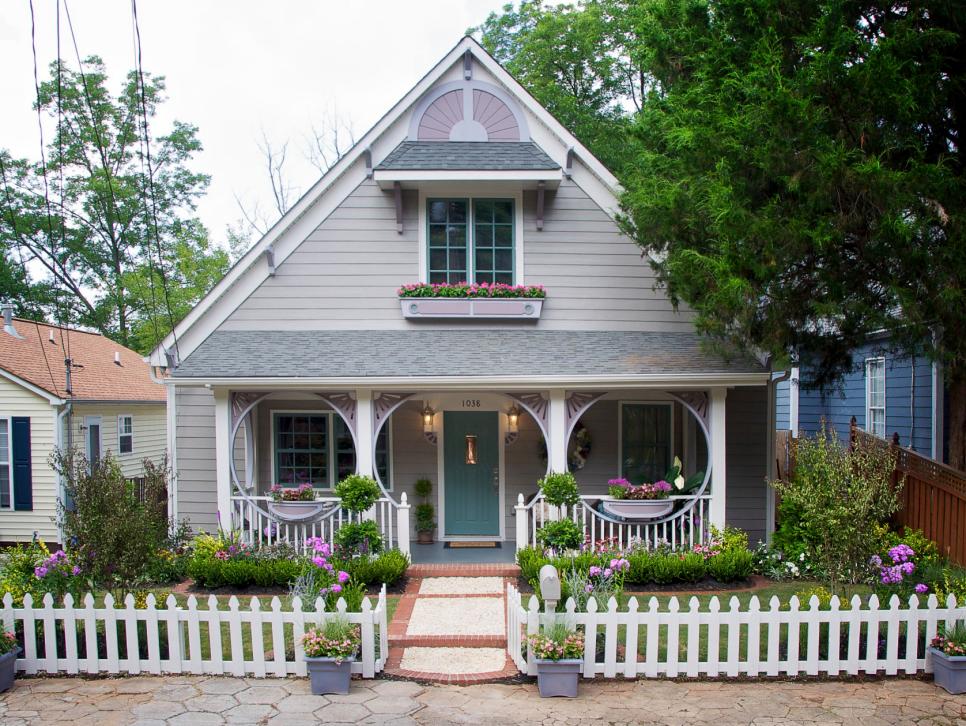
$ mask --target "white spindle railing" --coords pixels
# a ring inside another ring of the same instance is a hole
[[[904,603],[894,594],[886,605],[873,595],[864,604],[859,595],[842,602],[835,596],[825,609],[813,595],[806,604],[794,596],[785,604],[774,596],[764,603],[754,595],[744,607],[735,596],[725,605],[715,596],[703,608],[697,596],[683,602],[674,596],[662,606],[655,596],[642,603],[632,596],[622,610],[614,597],[600,606],[590,597],[585,611],[577,612],[573,598],[569,599],[564,612],[555,615],[584,634],[583,677],[735,677],[741,675],[757,677],[878,674],[932,672],[932,657],[927,648],[941,622],[948,628],[966,618],[966,607],[958,606],[952,594],[942,606],[934,594],[923,600],[914,594]],[[542,613],[536,596],[531,597],[525,608],[517,588],[507,586],[507,651],[521,671],[535,676],[538,668],[532,653],[525,648],[525,636],[537,633],[550,616]]]
[[[686,502],[679,511],[669,516],[653,521],[620,521],[600,513],[595,507],[599,501],[613,499],[606,495],[582,495],[580,502],[568,511],[567,507],[556,507],[546,504],[541,493],[528,504],[524,504],[521,494],[515,510],[517,521],[517,548],[537,545],[537,531],[547,522],[567,517],[581,525],[587,540],[594,543],[604,540],[613,540],[617,547],[622,548],[632,543],[639,543],[649,548],[665,542],[676,548],[690,548],[697,544],[704,544],[708,538],[711,494],[669,496],[670,501]],[[686,505],[693,501],[693,507]]]
[[[260,547],[277,543],[291,544],[297,551],[303,551],[307,538],[318,537],[333,545],[335,533],[344,524],[372,519],[377,523],[385,547],[397,546],[405,553],[409,553],[409,506],[403,493],[399,505],[387,498],[380,498],[369,512],[354,516],[338,506],[338,497],[323,497],[318,500],[326,503],[326,515],[315,521],[300,523],[285,522],[267,514],[270,496],[232,497],[234,527],[242,531],[243,535],[250,544]],[[405,527],[398,526],[401,521]]]
[[[28,674],[94,674],[183,673],[265,677],[270,676],[307,675],[301,638],[307,629],[336,616],[360,627],[361,645],[357,660],[352,663],[352,671],[370,679],[383,670],[388,654],[386,589],[383,585],[374,608],[368,597],[363,600],[361,612],[347,612],[346,601],[340,598],[335,611],[326,611],[320,597],[308,611],[298,597],[292,599],[290,608],[283,608],[280,598],[274,596],[263,609],[261,600],[252,597],[245,608],[234,595],[223,610],[214,594],[200,601],[192,594],[182,608],[172,594],[160,605],[150,593],[144,607],[136,607],[134,596],[129,594],[122,605],[108,593],[99,607],[90,593],[77,604],[69,593],[60,604],[48,593],[42,598],[42,607],[27,593],[22,607],[15,607],[11,593],[4,595],[0,618],[5,631],[14,632],[23,646],[15,668]],[[245,645],[243,635],[248,634],[250,646]]]

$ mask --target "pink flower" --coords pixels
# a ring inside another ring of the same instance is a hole
[[[331,592],[338,593],[342,591],[342,586],[339,584],[333,584],[330,589]]]
[[[343,583],[347,582],[350,578],[350,574],[344,571],[339,571],[337,576],[339,583]]]
[[[929,587],[924,583],[920,583],[915,586],[914,590],[918,594],[924,594],[929,591]]]

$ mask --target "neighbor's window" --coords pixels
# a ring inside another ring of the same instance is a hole
[[[119,454],[130,454],[133,450],[133,416],[129,415],[122,415],[118,417],[118,450]]]
[[[12,486],[13,480],[11,468],[10,441],[10,422],[9,418],[0,418],[0,508],[7,509],[12,508]]]
[[[514,203],[512,199],[430,199],[428,205],[428,282],[433,283],[482,282],[514,284]]]
[[[620,423],[621,449],[621,476],[636,485],[659,480],[665,476],[673,459],[672,446],[671,406],[667,404],[648,404],[626,403],[621,405]]]
[[[867,359],[865,363],[866,385],[866,430],[878,437],[885,438],[886,421],[885,416],[885,359],[880,357]]]
[[[275,470],[277,483],[288,486],[309,483],[318,488],[327,488],[331,486],[329,475],[329,457],[328,414],[290,413],[276,413],[274,418]]]

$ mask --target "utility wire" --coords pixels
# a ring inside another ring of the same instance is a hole
[[[131,0],[132,15],[134,26],[137,76],[139,83],[141,112],[143,128],[143,141],[147,165],[148,181],[151,201],[150,210],[158,258],[162,288],[174,345],[176,361],[180,359],[180,354],[174,317],[171,308],[162,247],[160,242],[157,212],[157,206],[150,146],[150,141],[146,102],[146,94],[143,71],[142,48],[138,18],[136,0]]]
[[[64,161],[63,157],[62,86],[61,33],[61,1],[57,0],[56,9],[56,49],[57,71],[56,79],[57,85],[57,127],[56,132],[58,156],[58,170],[61,213],[65,208],[64,176],[63,171]],[[57,297],[61,327],[60,340],[66,367],[71,365],[69,324],[70,320],[69,305],[64,305],[59,284],[57,287]],[[60,226],[61,238],[61,249],[66,250],[66,226],[62,219]],[[72,395],[72,390],[67,390],[68,395]]]

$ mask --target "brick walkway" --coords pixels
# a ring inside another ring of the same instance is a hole
[[[441,683],[485,683],[519,674],[518,670],[506,654],[505,599],[506,583],[516,579],[520,568],[511,564],[412,565],[407,571],[408,581],[389,626],[390,655],[384,672],[391,675]],[[479,592],[465,592],[461,586],[446,588],[447,579],[464,586],[474,579],[488,584]]]
[[[512,724],[713,724],[719,726],[734,724],[860,724],[867,726],[890,724],[966,724],[966,696],[951,696],[926,681],[895,679],[861,682],[757,682],[753,683],[642,681],[582,682],[579,699],[539,699],[535,684],[453,686],[382,680],[354,682],[349,696],[311,697],[307,679],[246,679],[222,677],[145,677],[87,680],[76,678],[18,679],[13,690],[0,696],[0,723],[9,726],[33,724],[48,726],[113,726],[132,723],[142,726],[203,726],[207,724],[292,724],[335,723],[452,724],[457,723],[507,725]]]

